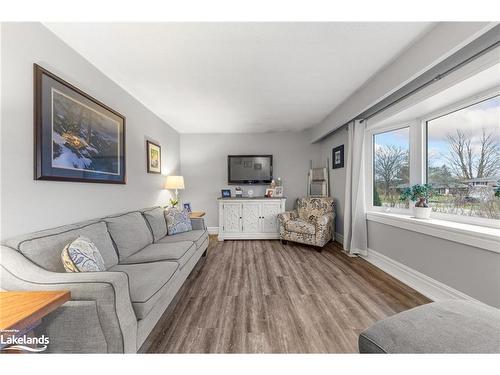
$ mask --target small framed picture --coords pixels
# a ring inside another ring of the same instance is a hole
[[[283,187],[281,186],[277,186],[274,190],[274,196],[277,197],[283,197]]]
[[[273,197],[275,192],[275,189],[268,188],[265,192],[265,196],[269,198]]]
[[[153,142],[146,141],[147,151],[147,172],[150,173],[161,174],[161,147]]]
[[[191,205],[190,203],[183,203],[183,207],[185,211],[186,210],[188,212],[192,212]]]
[[[344,167],[344,145],[342,145],[337,147],[332,150],[332,162],[333,160],[332,167],[333,169],[342,168]]]
[[[222,188],[221,193],[222,198],[230,198],[231,196],[231,190],[229,189],[223,189]]]

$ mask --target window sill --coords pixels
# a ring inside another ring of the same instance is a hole
[[[451,241],[468,245],[498,253],[500,253],[500,229],[461,223],[437,219],[424,220],[415,218],[409,215],[392,213],[370,211],[366,215],[366,220],[376,222],[444,239]]]

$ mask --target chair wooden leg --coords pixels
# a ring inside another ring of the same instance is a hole
[[[286,240],[280,239],[280,241],[282,245],[285,245],[289,242]]]

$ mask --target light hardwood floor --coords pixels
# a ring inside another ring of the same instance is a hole
[[[331,243],[320,253],[313,248],[289,242],[286,246],[277,241],[233,241],[217,242],[215,238],[211,238],[206,260],[198,265],[177,295],[175,304],[167,310],[141,349],[142,352],[159,353],[357,353],[357,340],[359,333],[378,320],[404,310],[430,302],[427,298],[360,258],[351,258],[341,252],[340,244]]]

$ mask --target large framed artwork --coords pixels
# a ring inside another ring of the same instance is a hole
[[[35,171],[35,180],[48,180],[126,184],[125,145],[125,118],[117,112],[36,64],[34,64],[34,99]]]
[[[150,173],[161,174],[161,147],[153,142],[146,141],[147,153],[147,172]]]

